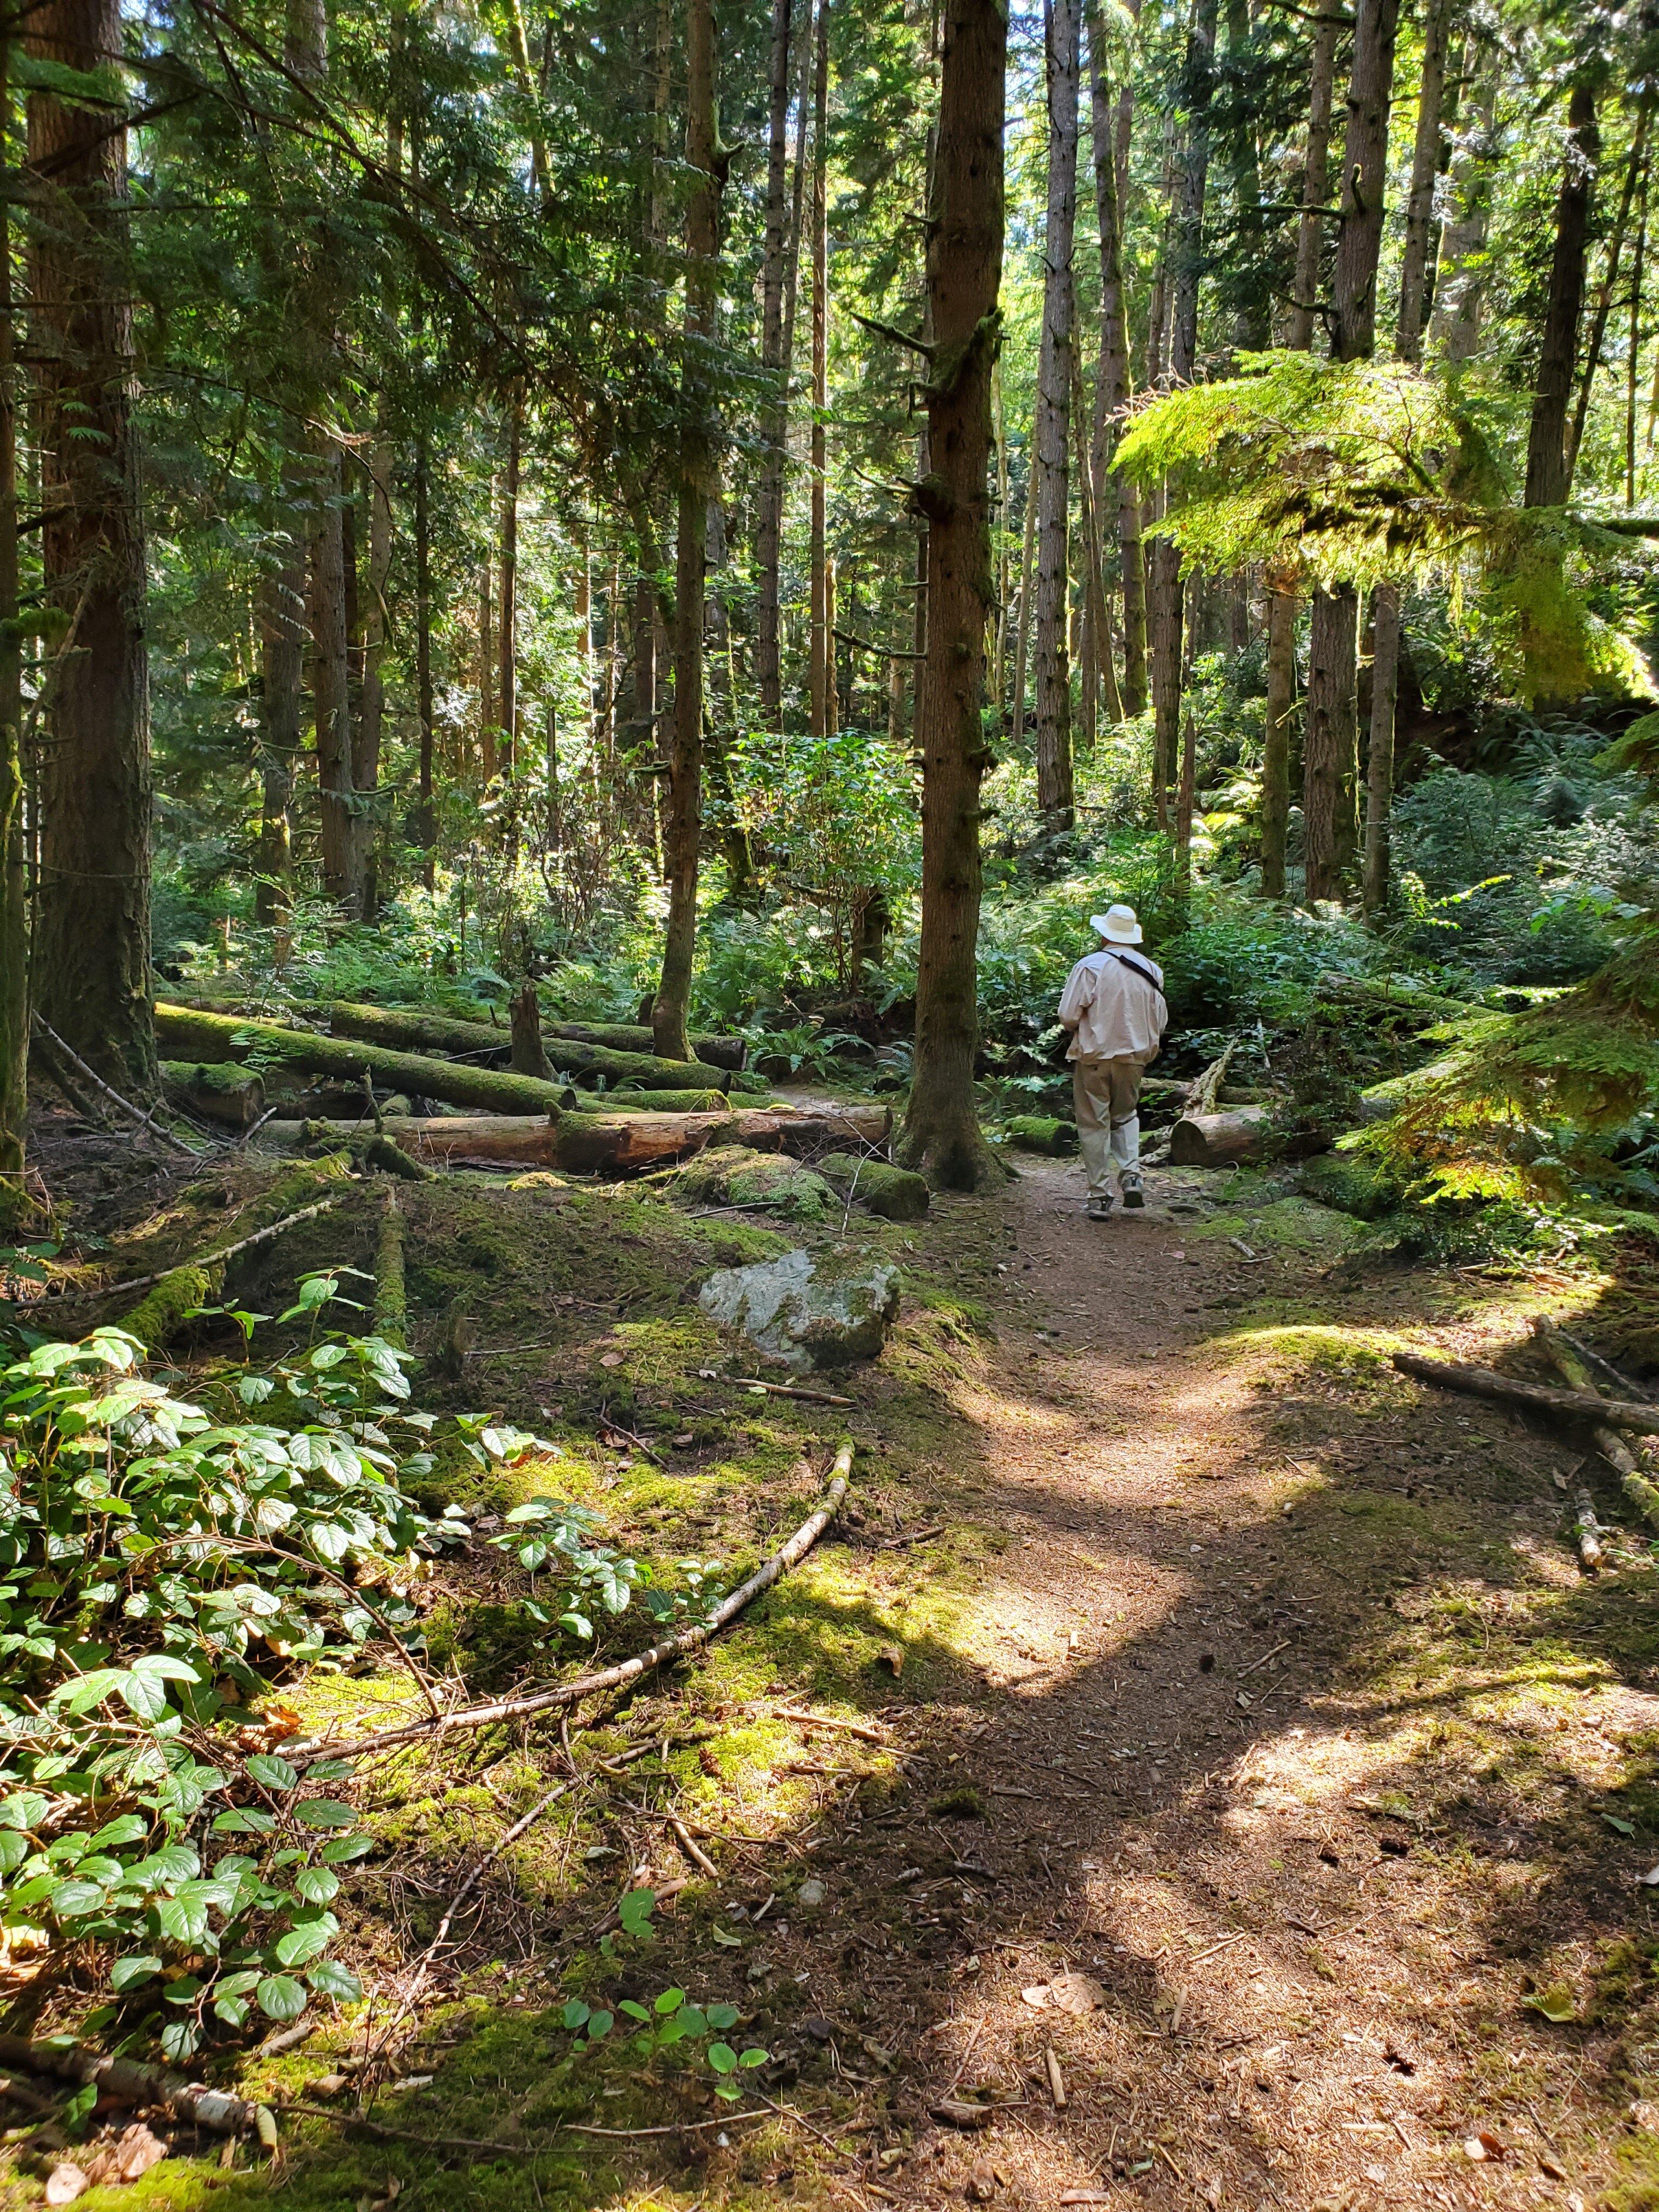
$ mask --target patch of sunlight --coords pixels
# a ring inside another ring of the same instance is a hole
[[[1236,1210],[1224,1210],[1203,1221],[1187,1225],[1183,1232],[1188,1240],[1230,1241],[1237,1237],[1259,1250],[1340,1251],[1364,1239],[1367,1224],[1304,1197],[1292,1195]]]
[[[978,1425],[1001,1433],[1015,1431],[1036,1437],[1064,1438],[1085,1434],[1085,1424],[1082,1416],[1022,1399],[1011,1398],[963,1381],[954,1392],[954,1402],[958,1411]]]

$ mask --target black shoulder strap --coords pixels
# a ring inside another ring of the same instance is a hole
[[[1124,951],[1111,950],[1110,956],[1150,984],[1167,1006],[1167,998],[1157,976],[1148,966]]]

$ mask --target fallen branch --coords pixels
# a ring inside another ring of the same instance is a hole
[[[718,1869],[708,1855],[701,1849],[684,1821],[675,1814],[666,1815],[666,1823],[678,1846],[691,1862],[710,1878],[718,1879]]]
[[[1604,1419],[1592,1423],[1592,1438],[1597,1449],[1619,1474],[1624,1496],[1650,1523],[1659,1525],[1659,1489],[1644,1475],[1634,1455],[1621,1437]],[[1599,1396],[1595,1378],[1581,1346],[1543,1316],[1534,1318],[1530,1326],[1541,1348],[1565,1382],[1576,1390]]]
[[[795,1709],[774,1708],[774,1717],[809,1727],[847,1734],[885,1747],[890,1744],[890,1735],[869,1724],[833,1717],[821,1716]]]
[[[201,1259],[180,1265],[207,1269],[214,1267],[243,1251],[273,1238],[301,1223],[330,1210],[340,1202],[338,1195],[312,1205]],[[118,1279],[101,1285],[70,1290],[54,1297],[30,1302],[32,1306],[45,1309],[67,1304],[88,1302],[148,1289],[179,1272],[179,1268],[169,1268],[131,1279]]]
[[[795,1400],[840,1407],[851,1407],[856,1401],[847,1396],[799,1386],[781,1384],[755,1377],[734,1377],[730,1379],[739,1387]]]
[[[1237,1039],[1229,1042],[1218,1057],[1208,1066],[1189,1086],[1184,1103],[1184,1112],[1187,1116],[1209,1115],[1215,1112],[1219,1090],[1237,1047]]]
[[[162,2106],[178,2120],[217,2133],[236,2135],[254,2130],[264,2136],[270,2124],[270,2107],[187,2080],[165,2068],[98,2053],[79,2044],[34,2043],[23,2037],[0,2034],[0,2066],[95,2086],[112,2101],[135,2106]]]
[[[146,1112],[114,1091],[36,1012],[32,1016],[36,1029],[46,1036],[53,1048],[63,1055],[85,1080],[90,1083],[140,1128],[147,1129],[194,1161],[201,1158],[195,1149],[153,1121],[155,1107]]]
[[[1582,1563],[1588,1571],[1596,1571],[1605,1561],[1605,1550],[1600,1540],[1604,1532],[1596,1516],[1593,1501],[1588,1490],[1582,1488],[1576,1494],[1576,1523],[1578,1532],[1578,1547]]]
[[[1395,1353],[1392,1363],[1396,1370],[1421,1380],[1472,1395],[1569,1418],[1605,1422],[1610,1426],[1645,1434],[1659,1434],[1659,1407],[1609,1401],[1592,1394],[1563,1390],[1519,1381],[1483,1366],[1437,1361],[1405,1352]]]
[[[354,1759],[400,1746],[434,1741],[458,1729],[480,1727],[574,1704],[590,1695],[618,1687],[700,1650],[809,1552],[837,1510],[846,1492],[854,1446],[844,1442],[836,1454],[829,1486],[819,1505],[777,1553],[714,1608],[706,1622],[690,1626],[631,1659],[608,1668],[514,1698],[451,1711],[428,1721],[415,1723],[342,1744],[323,1741],[292,1747],[288,1757]]]

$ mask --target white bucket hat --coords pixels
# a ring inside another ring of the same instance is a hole
[[[1137,945],[1142,942],[1143,933],[1134,909],[1127,904],[1115,903],[1103,915],[1091,916],[1091,925],[1096,933],[1110,943]]]

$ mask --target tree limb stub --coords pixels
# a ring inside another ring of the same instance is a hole
[[[431,1721],[416,1723],[343,1743],[316,1741],[290,1747],[285,1754],[292,1759],[355,1759],[403,1746],[433,1741],[459,1729],[471,1729],[573,1705],[589,1696],[623,1686],[699,1650],[806,1555],[834,1516],[847,1492],[854,1446],[848,1440],[838,1448],[827,1489],[817,1507],[777,1553],[714,1609],[706,1622],[690,1626],[618,1665],[520,1697],[456,1710]]]
[[[1437,1361],[1403,1351],[1394,1355],[1392,1364],[1400,1371],[1445,1388],[1566,1418],[1606,1423],[1610,1427],[1659,1436],[1659,1407],[1613,1402],[1592,1395],[1518,1381],[1485,1366]]]
[[[33,2043],[22,2037],[0,2034],[0,2063],[25,2071],[96,2086],[114,2100],[135,2106],[161,2105],[178,2120],[217,2133],[237,2135],[258,2129],[262,2112],[270,2123],[267,2106],[188,2081],[162,2067],[102,2055],[77,2044]]]

